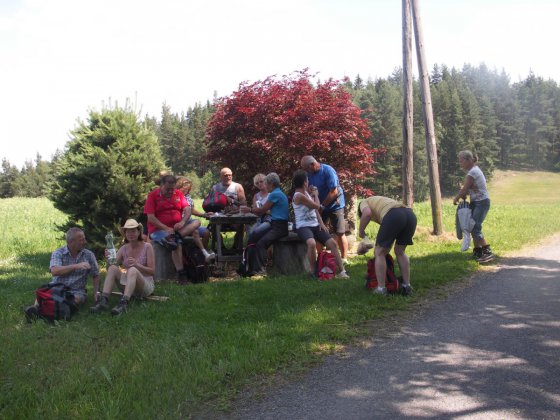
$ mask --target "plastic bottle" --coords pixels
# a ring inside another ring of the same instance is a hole
[[[117,262],[116,258],[117,252],[114,245],[114,240],[113,235],[110,231],[105,237],[106,241],[107,259],[108,266],[109,265],[115,265]]]

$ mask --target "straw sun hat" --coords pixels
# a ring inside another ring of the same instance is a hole
[[[143,226],[140,222],[139,224],[135,219],[127,219],[124,225],[123,226],[119,228],[120,233],[124,236],[125,232],[123,231],[126,229],[136,229],[140,231],[141,233],[143,230]]]

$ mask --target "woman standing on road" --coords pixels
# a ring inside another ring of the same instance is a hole
[[[454,198],[453,203],[457,204],[460,199],[465,199],[468,193],[470,197],[470,206],[472,213],[472,219],[476,222],[471,234],[474,242],[473,257],[480,263],[484,263],[494,260],[494,255],[482,232],[482,224],[485,219],[490,208],[490,200],[484,174],[476,163],[478,159],[470,150],[465,150],[458,153],[459,164],[463,170],[467,172],[463,185],[459,192]]]

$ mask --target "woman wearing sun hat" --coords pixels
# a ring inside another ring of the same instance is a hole
[[[153,277],[155,268],[155,262],[153,249],[151,244],[143,241],[142,236],[143,229],[142,225],[133,219],[128,219],[123,226],[119,229],[124,239],[124,245],[117,251],[117,264],[122,264],[125,269],[121,271],[118,265],[111,265],[108,267],[102,294],[96,305],[90,308],[92,313],[97,313],[109,308],[109,297],[115,283],[121,290],[124,288],[123,296],[117,305],[111,311],[111,315],[119,315],[127,310],[128,303],[131,296],[146,297],[153,293],[154,287],[154,281]]]

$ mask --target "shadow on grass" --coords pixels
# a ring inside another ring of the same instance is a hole
[[[352,349],[352,355],[343,359],[335,357],[311,373],[303,383],[294,384],[268,394],[263,403],[244,403],[233,418],[248,418],[259,413],[274,412],[278,418],[335,418],[343,414],[359,417],[367,408],[378,418],[407,418],[411,419],[463,417],[468,416],[499,418],[556,418],[560,409],[560,367],[557,362],[560,343],[560,262],[546,259],[517,257],[500,259],[497,273],[481,273],[469,287],[436,304],[420,317],[406,322],[398,337],[373,339],[369,349]]]

